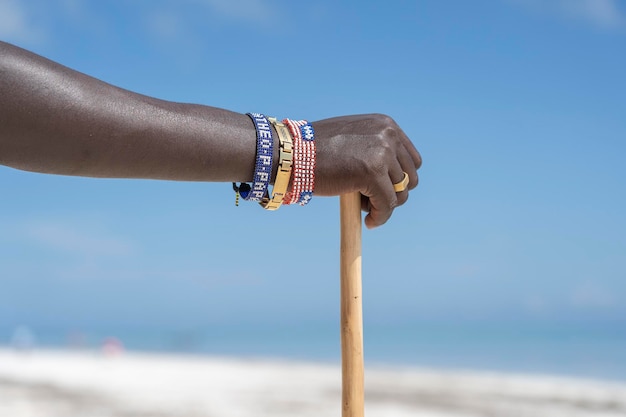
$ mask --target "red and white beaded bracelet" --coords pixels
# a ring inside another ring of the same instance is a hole
[[[297,121],[286,119],[282,122],[288,126],[293,137],[293,174],[292,187],[285,197],[283,204],[295,204],[306,205],[312,198],[315,182],[315,174],[316,152],[313,127],[305,120]]]

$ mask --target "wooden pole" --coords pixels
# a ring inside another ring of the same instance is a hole
[[[364,417],[364,371],[363,348],[362,295],[361,268],[361,197],[360,192],[340,196],[341,248],[341,332],[342,358],[342,417]]]

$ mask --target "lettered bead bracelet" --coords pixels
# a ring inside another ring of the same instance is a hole
[[[240,195],[245,200],[259,202],[264,198],[267,192],[271,177],[274,139],[271,127],[267,118],[263,115],[259,113],[247,113],[254,123],[257,135],[256,159],[254,176],[252,186],[246,183],[242,183],[238,186],[233,182],[233,187],[238,196]],[[237,197],[236,203],[239,201]]]
[[[315,178],[316,150],[314,138],[314,130],[311,124],[304,120],[296,121],[285,118],[284,122],[289,128],[292,134],[294,143],[294,158],[292,188],[285,198],[282,204],[293,204],[297,203],[304,206],[311,200],[313,194]]]

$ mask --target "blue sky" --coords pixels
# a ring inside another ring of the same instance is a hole
[[[365,320],[384,324],[424,321],[620,321],[626,314],[625,140],[626,136],[626,5],[624,1],[596,0],[387,1],[289,2],[277,0],[160,0],[154,1],[0,0],[0,38],[113,84],[163,99],[212,105],[241,112],[256,111],[280,117],[317,119],[346,114],[377,112],[391,114],[413,140],[424,157],[420,186],[384,227],[364,233]],[[338,198],[316,198],[307,208],[287,207],[271,214],[250,203],[236,208],[230,184],[90,179],[40,175],[0,167],[0,326],[31,325],[89,326],[99,323],[130,323],[172,326],[239,323],[335,322],[338,314]],[[266,235],[261,245],[253,230]]]

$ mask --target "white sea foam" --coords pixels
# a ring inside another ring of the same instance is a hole
[[[0,349],[0,416],[23,417],[110,417],[159,417],[182,416],[188,417],[341,416],[341,376],[339,366],[305,363],[129,353],[112,357],[93,352],[43,351],[21,353]],[[456,372],[412,369],[378,369],[366,369],[366,416],[371,417],[449,417],[508,416],[577,417],[581,416],[614,417],[626,416],[626,384],[561,378],[491,373]]]

